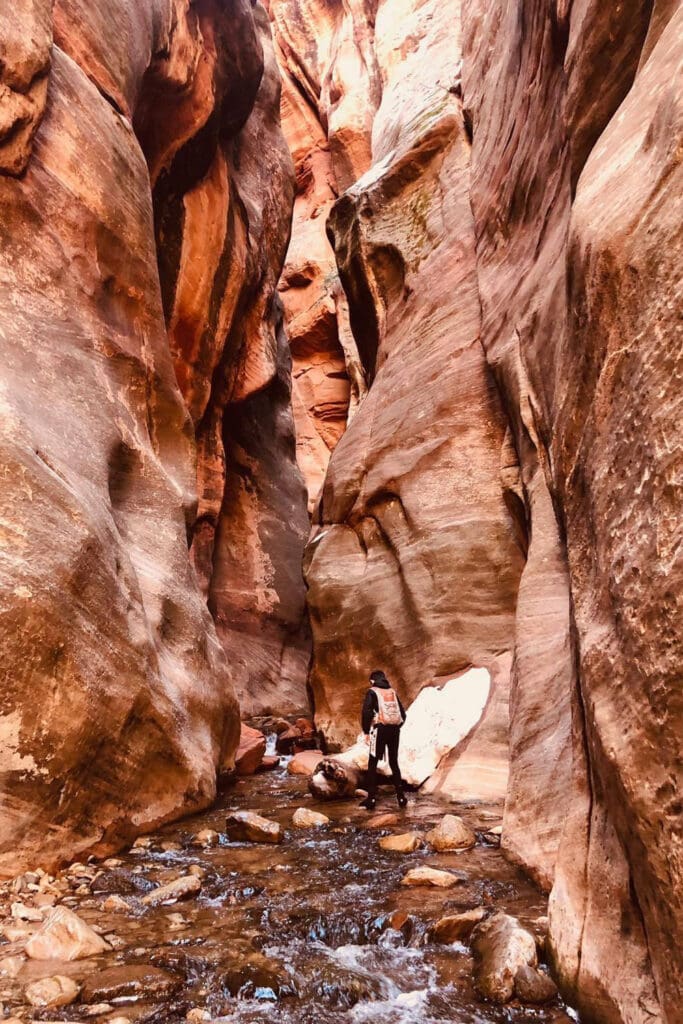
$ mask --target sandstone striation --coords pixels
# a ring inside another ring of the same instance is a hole
[[[311,683],[318,725],[337,749],[351,742],[369,671],[382,664],[407,701],[415,697],[422,687],[474,664],[485,665],[512,644],[515,600],[523,559],[514,522],[505,503],[499,480],[505,430],[503,411],[479,341],[479,302],[475,269],[474,228],[469,209],[468,183],[469,141],[455,84],[459,79],[458,4],[424,4],[417,11],[404,4],[387,2],[379,6],[374,30],[368,23],[374,57],[366,66],[373,83],[366,106],[380,98],[368,138],[372,166],[340,196],[328,220],[363,371],[371,387],[333,453],[315,517],[315,534],[306,554],[309,611],[315,641]],[[329,142],[340,188],[345,184],[343,168],[357,161],[357,121],[353,121],[351,158],[337,162],[338,140]],[[276,20],[279,45],[289,53],[296,41],[280,38],[280,20]],[[343,60],[331,72],[337,80],[348,72]],[[340,93],[358,85],[348,77]],[[290,56],[286,67],[294,75],[297,68]]]
[[[479,724],[434,775],[430,788],[464,797],[507,794],[502,845],[551,895],[549,944],[560,984],[588,1019],[610,1021],[677,1020],[681,963],[667,951],[681,947],[681,791],[680,590],[680,279],[681,11],[671,2],[542,4],[537,0],[463,0],[439,5],[382,0],[371,8],[271,0],[279,58],[315,128],[301,151],[318,154],[328,222],[358,355],[368,388],[330,459],[305,559],[314,651],[311,681],[318,727],[334,749],[350,743],[368,671],[383,665],[408,704],[425,687],[482,664],[498,680]],[[352,26],[356,60],[344,45]],[[363,115],[348,102],[363,94]]]
[[[300,559],[307,527],[304,490],[295,467],[286,348],[278,334],[275,289],[286,247],[291,203],[291,166],[278,125],[279,90],[264,11],[242,0],[198,5],[159,0],[108,5],[61,0],[16,4],[0,15],[0,338],[3,348],[2,659],[6,674],[1,712],[3,809],[0,824],[0,872],[110,846],[177,814],[208,804],[215,792],[216,766],[230,767],[239,727],[233,688],[263,687],[263,704],[275,702],[272,683],[284,665],[290,681],[283,704],[302,707],[307,652]],[[226,594],[225,577],[238,562],[244,583]],[[207,595],[230,661],[226,661],[206,603]],[[188,556],[188,537],[204,588],[203,595]],[[231,450],[221,440],[226,419]]]

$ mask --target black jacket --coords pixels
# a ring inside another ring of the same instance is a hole
[[[369,734],[375,714],[379,711],[378,699],[374,691],[376,688],[383,689],[390,689],[391,687],[388,681],[379,681],[368,689],[363,706],[361,718],[363,733]],[[403,721],[405,723],[406,714],[402,704],[397,694],[397,697]]]

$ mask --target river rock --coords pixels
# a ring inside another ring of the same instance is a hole
[[[280,757],[276,755],[265,755],[262,759],[258,770],[261,772],[271,771],[277,768],[280,764]]]
[[[431,868],[427,866],[423,866],[410,869],[401,881],[401,885],[408,886],[432,886],[442,888],[450,888],[463,881],[461,878],[449,872]]]
[[[476,925],[483,920],[487,913],[483,906],[457,914],[445,916],[436,922],[429,930],[430,940],[437,943],[449,944],[467,939]]]
[[[102,905],[103,910],[110,912],[119,912],[128,913],[131,911],[131,907],[125,899],[117,894],[109,895]]]
[[[534,1003],[544,1003],[550,1001],[558,996],[558,991],[555,982],[546,974],[527,964],[523,964],[516,970],[514,988],[515,996],[523,1002]]]
[[[294,775],[310,776],[315,773],[324,756],[319,750],[309,750],[307,751],[302,751],[294,755],[290,761],[287,768],[288,773]]]
[[[154,906],[184,898],[199,892],[202,885],[201,879],[194,874],[188,874],[156,889],[146,895],[142,899],[142,903],[148,906]]]
[[[235,755],[235,768],[238,775],[245,776],[254,774],[261,765],[266,748],[266,738],[262,732],[242,723],[238,748]]]
[[[202,829],[192,837],[191,843],[195,846],[199,846],[207,848],[217,846],[220,841],[220,834],[216,831],[212,829]]]
[[[321,761],[316,771],[309,780],[309,790],[317,799],[343,799],[353,796],[358,788],[361,778],[361,772],[355,765],[342,762],[339,758],[327,757]]]
[[[111,1002],[119,999],[137,997],[144,995],[152,999],[167,996],[176,991],[182,982],[181,978],[159,968],[145,964],[122,964],[88,976],[84,982],[81,995],[82,1002],[89,1003]]]
[[[23,967],[25,962],[24,958],[19,956],[9,956],[0,959],[0,973],[6,977],[15,978],[19,973]]]
[[[363,822],[364,827],[368,829],[378,829],[389,828],[398,824],[401,819],[397,813],[391,812],[383,812],[381,813],[372,815]]]
[[[254,812],[246,811],[238,811],[230,814],[226,821],[226,833],[231,841],[279,844],[284,840],[284,832],[280,824],[264,817]]]
[[[386,836],[379,839],[378,844],[381,849],[387,851],[405,854],[414,852],[422,846],[423,837],[417,833],[406,833],[404,834]]]
[[[73,912],[65,907],[61,906],[50,911],[43,925],[38,932],[29,939],[25,947],[27,955],[32,959],[72,961],[100,954],[111,947],[89,926]]]
[[[323,814],[300,806],[294,813],[292,821],[294,826],[298,828],[307,828],[324,826],[330,823],[330,818]]]
[[[11,914],[12,918],[22,921],[39,922],[43,921],[43,913],[38,908],[29,906],[16,902],[11,904]]]
[[[202,1022],[211,1020],[211,1014],[204,1009],[195,1007],[188,1011],[185,1018],[191,1024],[202,1024]]]
[[[75,1001],[81,990],[79,985],[71,978],[59,975],[41,979],[29,984],[25,990],[25,997],[32,1006],[39,1007],[57,1007],[69,1005]]]
[[[498,912],[476,926],[471,935],[471,947],[476,960],[475,975],[475,985],[481,995],[495,1002],[506,1003],[513,997],[517,972],[522,967],[537,968],[537,951],[534,936],[520,925],[515,918],[502,912]]]
[[[464,822],[459,816],[447,814],[437,826],[426,834],[426,840],[434,849],[440,852],[457,849],[465,849],[476,845],[476,835]]]
[[[249,952],[242,956],[238,956],[234,964],[230,965],[222,977],[222,983],[233,997],[248,998],[253,997],[257,989],[270,989],[277,998],[293,994],[294,990],[292,979],[281,963],[271,960],[257,952]]]

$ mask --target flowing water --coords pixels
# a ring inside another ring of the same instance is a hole
[[[118,1016],[141,1022],[181,1022],[192,1009],[202,1008],[215,1020],[309,1024],[401,1024],[405,1022],[566,1022],[577,1017],[559,1002],[540,1008],[513,1004],[500,1008],[477,999],[472,982],[472,959],[466,945],[437,946],[428,942],[428,926],[444,915],[482,905],[510,912],[534,930],[546,911],[546,900],[503,856],[485,832],[499,822],[498,810],[482,806],[454,807],[415,795],[397,823],[383,828],[368,828],[368,814],[353,801],[319,805],[308,795],[306,781],[277,770],[238,781],[210,812],[166,828],[153,837],[151,846],[120,855],[121,864],[105,867],[68,899],[79,915],[110,937],[116,948],[102,956],[58,967],[84,985],[80,1002],[60,1010],[28,1011],[21,995],[28,980],[55,973],[55,965],[28,961],[14,981],[5,981],[3,996],[7,1010],[35,1020],[107,1020]],[[380,835],[430,827],[447,811],[460,813],[479,834],[478,846],[465,853],[434,854],[424,849],[408,855],[384,852],[376,845]],[[224,830],[226,812],[236,809],[255,810],[282,823],[287,833],[282,845],[230,844],[223,835],[218,846],[204,850],[190,844],[198,829]],[[171,905],[148,909],[139,901],[146,891],[190,871],[203,874],[200,894]],[[451,890],[402,888],[400,881],[410,867],[425,864],[458,872],[463,881]],[[300,830],[291,827],[292,813],[300,805],[325,812],[333,821],[324,828]],[[127,899],[129,911],[104,912],[102,902],[113,892]],[[384,790],[377,811],[397,812],[392,792]]]

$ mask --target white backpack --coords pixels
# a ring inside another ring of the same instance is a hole
[[[378,703],[378,712],[376,716],[377,723],[382,725],[399,726],[403,725],[403,720],[397,695],[393,689],[379,689],[375,688],[374,691],[377,697]]]

